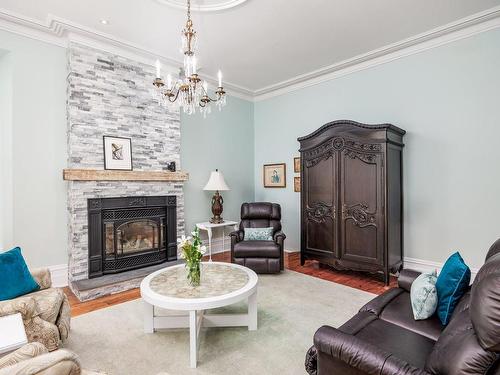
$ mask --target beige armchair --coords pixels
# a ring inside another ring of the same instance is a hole
[[[49,353],[42,343],[29,343],[12,353],[0,358],[0,375],[100,375],[106,375],[103,373],[82,370],[77,356],[72,352],[62,349],[54,351]]]
[[[50,351],[58,349],[62,341],[68,337],[70,326],[70,307],[67,298],[62,289],[58,288],[53,288],[49,269],[38,269],[30,271],[35,280],[40,286],[40,290],[11,300],[4,301],[0,301],[0,316],[21,313],[27,336],[29,342],[40,342]]]

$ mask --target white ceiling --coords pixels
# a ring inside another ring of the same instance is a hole
[[[204,73],[214,76],[219,68],[224,72],[224,80],[252,91],[258,90],[383,47],[474,14],[500,5],[500,0],[248,0],[233,8],[214,12],[194,12],[193,19],[199,38],[199,61]],[[180,31],[185,22],[185,12],[155,0],[0,0],[0,8],[45,24],[49,15],[55,16],[128,42],[158,54],[182,61],[180,51]],[[193,0],[193,3],[212,4],[214,0]],[[101,19],[109,20],[109,24],[103,25]]]

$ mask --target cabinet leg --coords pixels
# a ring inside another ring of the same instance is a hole
[[[384,271],[384,281],[386,286],[388,286],[390,282],[390,272],[386,271]]]
[[[303,266],[304,266],[305,262],[305,258],[301,253],[300,260],[300,265]]]

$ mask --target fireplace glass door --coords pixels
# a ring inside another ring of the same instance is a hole
[[[106,257],[123,257],[139,253],[157,251],[160,249],[160,241],[162,240],[163,224],[159,221],[148,219],[137,219],[127,221],[122,223],[118,222],[105,223],[105,230],[106,244],[105,249]]]

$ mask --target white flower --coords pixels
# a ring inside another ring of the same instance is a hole
[[[182,251],[178,253],[178,256],[180,259],[184,259],[184,254]]]
[[[201,254],[205,254],[207,249],[206,246],[201,246],[199,252],[200,250]]]
[[[194,231],[191,232],[192,236],[196,236],[196,232]]]

